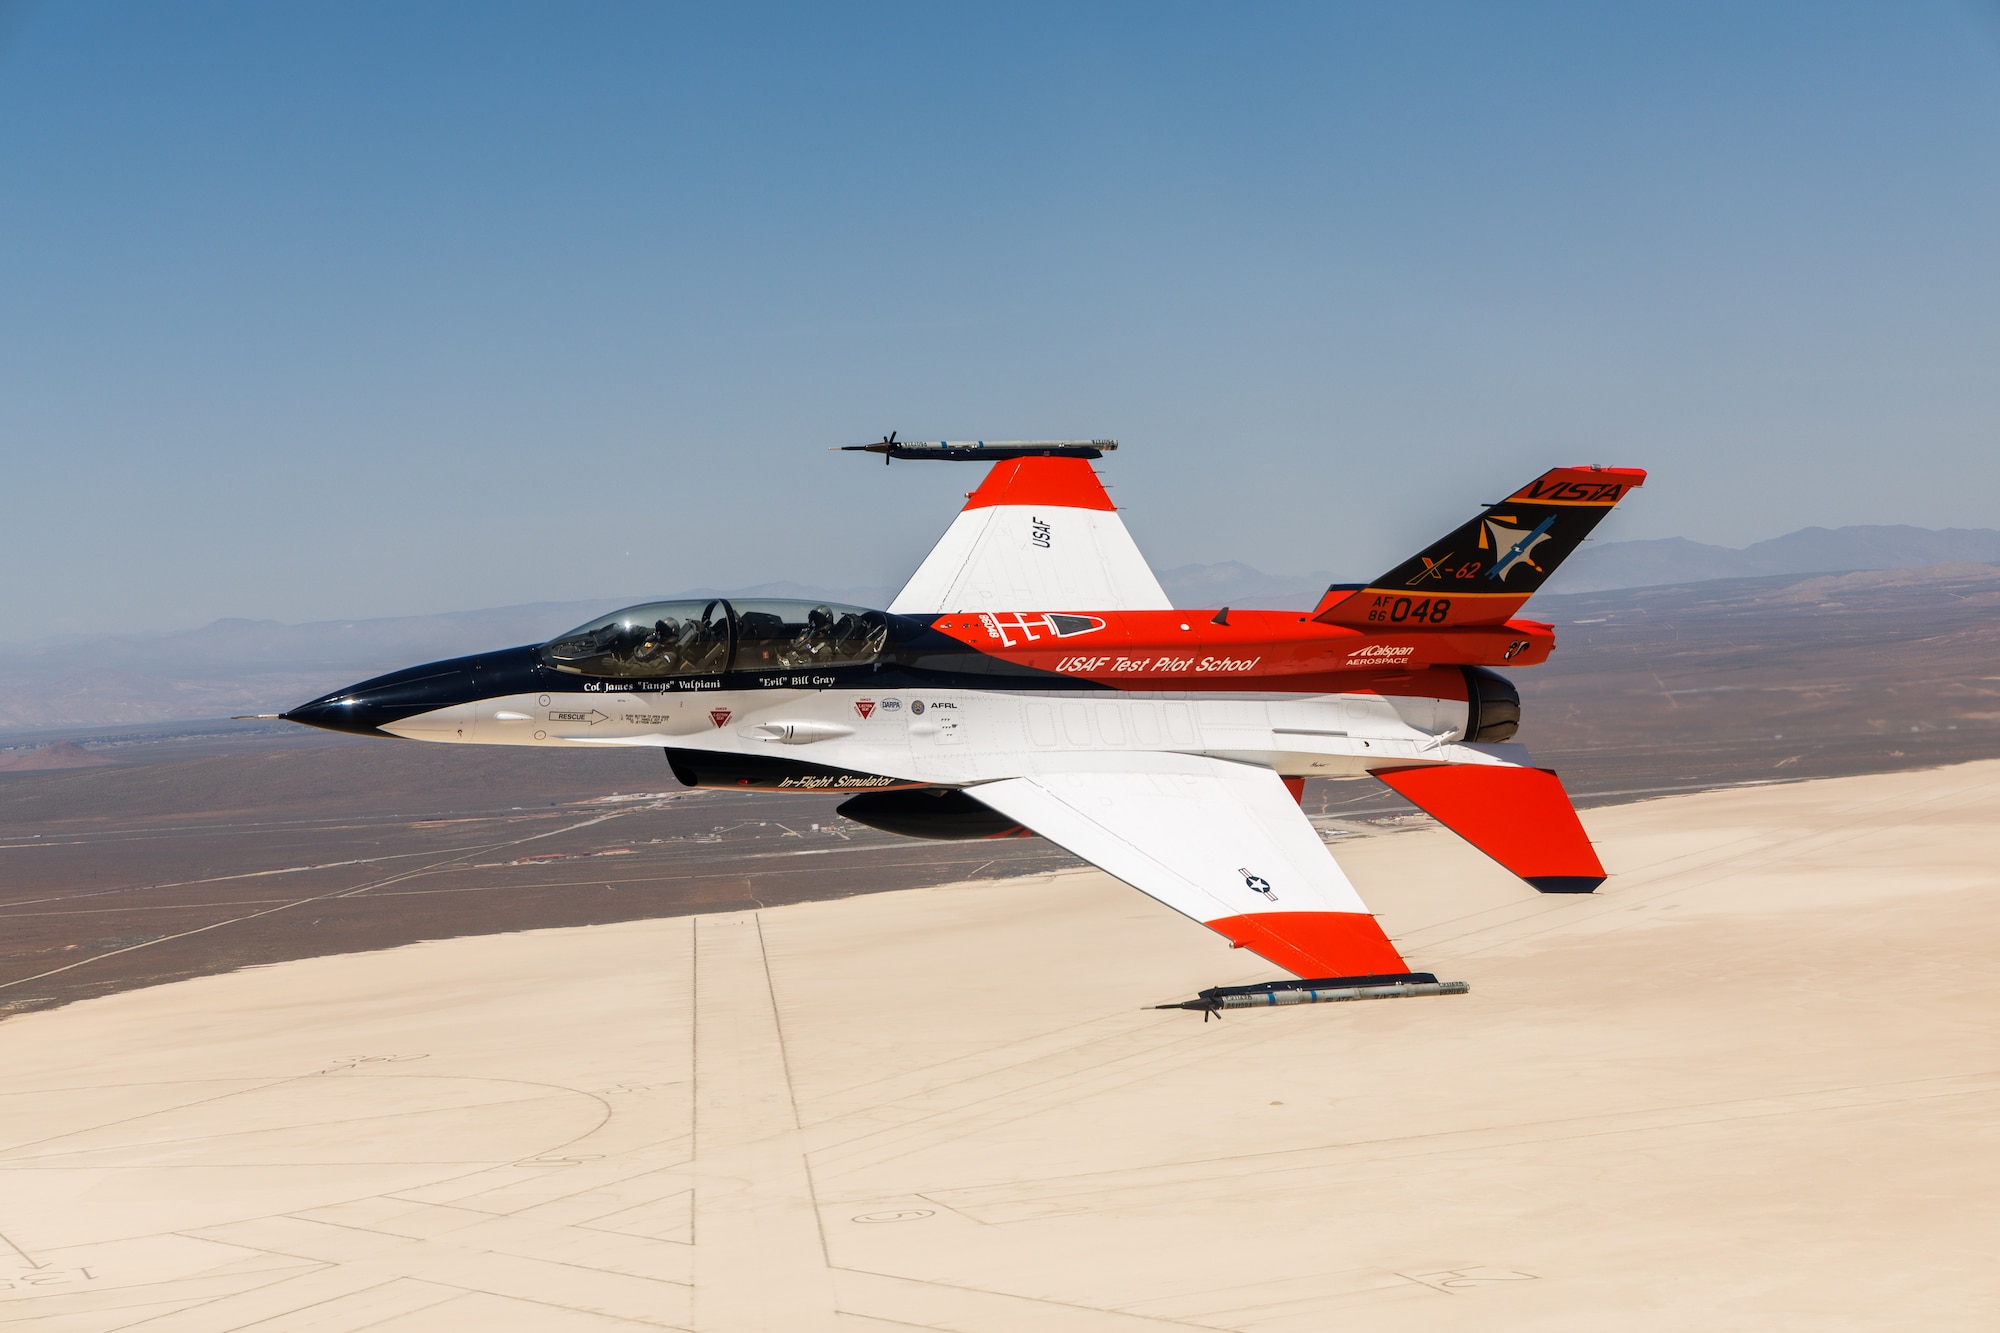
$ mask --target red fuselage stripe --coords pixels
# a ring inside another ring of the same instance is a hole
[[[1399,630],[1394,624],[1367,628],[1319,623],[1298,612],[1231,610],[1219,623],[1215,611],[1192,611],[951,613],[935,617],[931,627],[982,654],[1024,667],[1131,690],[1335,692],[1378,688],[1363,681],[1406,684],[1389,692],[1463,698],[1463,686],[1444,681],[1449,672],[1434,670],[1464,665],[1531,666],[1546,659],[1556,643],[1551,625],[1521,619],[1494,625]]]

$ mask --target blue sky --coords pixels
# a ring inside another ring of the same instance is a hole
[[[0,10],[0,640],[95,628],[179,628],[230,614],[304,621],[772,581],[892,585],[920,558],[976,475],[825,452],[894,429],[918,438],[1112,436],[1127,443],[1104,470],[1156,566],[1223,560],[1365,578],[1551,463],[1645,465],[1655,477],[1604,539],[1674,535],[1738,545],[1814,523],[2000,524],[2000,21],[1992,4],[782,6],[66,3]]]

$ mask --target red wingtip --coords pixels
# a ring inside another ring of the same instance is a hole
[[[1247,914],[1208,921],[1207,925],[1236,944],[1303,978],[1323,976],[1362,976],[1408,972],[1409,968],[1372,914],[1324,911],[1278,911]]]
[[[977,489],[969,495],[965,510],[1000,505],[1031,505],[1112,511],[1114,506],[1089,462],[1081,458],[1057,457],[1028,457],[997,462]]]

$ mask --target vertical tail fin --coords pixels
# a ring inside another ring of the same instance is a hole
[[[1331,591],[1315,618],[1321,622],[1357,627],[1440,627],[1505,623],[1629,491],[1644,483],[1646,472],[1631,468],[1570,467],[1552,470],[1360,589],[1339,597]]]

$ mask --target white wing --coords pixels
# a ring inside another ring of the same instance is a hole
[[[1136,766],[1103,771],[1052,772],[982,784],[968,789],[977,799],[1158,900],[1303,978],[1407,974],[1407,967],[1275,772],[1265,769],[1195,756],[1130,755]]]
[[[1132,540],[1088,461],[1079,458],[1031,457],[996,463],[941,539],[888,609],[901,614],[1012,610],[1171,610],[1171,603]]]

